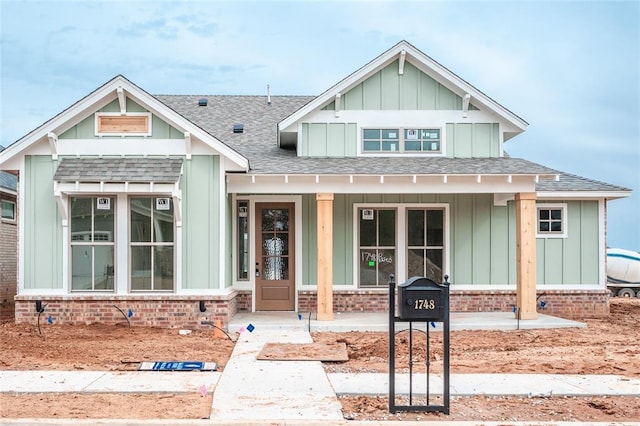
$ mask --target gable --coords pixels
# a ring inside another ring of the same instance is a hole
[[[463,98],[444,86],[409,62],[405,62],[403,75],[398,73],[399,65],[399,60],[396,60],[366,79],[341,96],[342,108],[346,110],[463,110]],[[335,110],[335,101],[333,101],[322,109],[326,110]],[[468,109],[473,110],[479,109],[471,104]]]
[[[58,136],[59,139],[82,139],[105,138],[124,138],[139,137],[136,135],[129,135],[115,131],[111,134],[98,135],[99,131],[98,119],[96,118],[96,114],[105,113],[113,113],[113,117],[117,118],[122,117],[133,114],[148,114],[151,119],[150,130],[148,137],[152,139],[184,139],[184,133],[180,131],[170,124],[137,103],[130,99],[126,99],[126,114],[122,116],[120,112],[119,100],[114,100],[103,107],[98,109],[95,113],[88,116]],[[104,116],[109,118],[109,115]]]
[[[278,124],[280,135],[279,143],[283,146],[283,141],[290,141],[302,123],[317,121],[318,112],[327,111],[335,111],[335,117],[339,117],[342,111],[410,111],[418,112],[426,110],[439,111],[462,111],[465,119],[468,111],[481,112],[487,117],[491,117],[490,122],[500,124],[504,141],[524,131],[528,125],[525,121],[405,41],[402,41],[332,87]]]
[[[190,160],[192,154],[225,156],[225,170],[244,171],[248,169],[248,159],[172,109],[120,75],[106,83],[5,149],[0,154],[0,169],[5,170],[18,170],[26,155],[46,155],[55,160],[60,156],[140,155],[183,156]],[[104,116],[109,127],[100,125],[99,116]],[[126,121],[129,116],[135,120]],[[105,138],[109,138],[109,143],[105,143]]]

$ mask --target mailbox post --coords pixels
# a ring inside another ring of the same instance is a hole
[[[392,414],[398,411],[438,411],[449,415],[450,400],[449,377],[450,331],[449,298],[449,287],[448,276],[444,275],[444,284],[438,284],[429,279],[421,277],[414,277],[398,285],[397,316],[396,315],[396,286],[394,276],[391,274],[389,284],[389,410]],[[395,366],[395,345],[396,323],[409,323],[409,405],[396,405]],[[441,322],[443,326],[443,385],[442,404],[434,405],[430,403],[430,338],[429,323]],[[424,322],[426,338],[426,404],[413,404],[413,322]]]

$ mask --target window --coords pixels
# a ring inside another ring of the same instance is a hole
[[[115,215],[115,197],[72,197],[71,202],[71,233],[70,237],[71,253],[71,289],[77,291],[114,290],[114,237]]]
[[[237,204],[237,261],[237,279],[245,281],[249,279],[248,275],[249,265],[248,248],[249,244],[248,237],[248,220],[249,212],[248,201],[238,201]]]
[[[138,197],[130,199],[130,243],[131,287],[132,291],[154,291],[173,290],[174,286],[174,214],[172,198],[167,197]]]
[[[441,129],[435,129],[395,128],[397,129],[363,129],[363,136],[362,151],[366,153],[373,152],[391,153],[395,152],[402,153],[415,153],[419,152],[428,153],[441,153]]]
[[[566,204],[539,204],[537,207],[537,237],[567,237],[566,210]]]
[[[1,218],[6,220],[15,221],[16,217],[16,206],[15,202],[10,201],[6,200],[2,200],[0,205],[1,211]]]
[[[407,210],[407,278],[416,276],[425,277],[435,282],[439,283],[443,282],[444,236],[444,209],[419,209],[411,208]]]
[[[388,286],[389,274],[395,274],[396,266],[396,210],[379,208],[358,208],[359,226],[359,283],[361,287]]]

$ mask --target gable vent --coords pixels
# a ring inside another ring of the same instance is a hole
[[[200,98],[198,101],[198,106],[207,106],[208,102],[208,99],[206,98]]]
[[[243,133],[244,131],[244,124],[234,124],[233,127],[233,133]]]

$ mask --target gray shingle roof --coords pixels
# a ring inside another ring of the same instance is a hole
[[[547,180],[541,180],[536,187],[538,191],[547,192],[554,192],[559,191],[563,192],[578,191],[608,192],[613,191],[631,191],[630,189],[586,178],[563,172],[558,172],[559,176],[559,181]]]
[[[72,182],[140,182],[173,183],[178,181],[181,172],[183,160],[179,158],[111,158],[105,157],[103,158],[66,158],[62,160],[55,173],[54,180]]]
[[[267,104],[267,96],[208,96],[156,95],[157,99],[248,159],[250,163],[250,174],[385,174],[447,174],[451,175],[482,174],[556,174],[560,176],[560,181],[541,180],[537,188],[542,191],[626,191],[627,189],[565,173],[522,159],[506,157],[500,158],[398,157],[363,157],[339,158],[297,157],[295,151],[279,148],[277,142],[277,123],[312,100],[313,96],[271,96],[271,104]],[[244,124],[244,133],[233,133],[234,124]],[[208,106],[197,106],[200,98],[208,98]]]
[[[2,171],[0,171],[0,188],[4,188],[11,191],[16,191],[17,189],[17,177],[14,175],[10,173]]]

